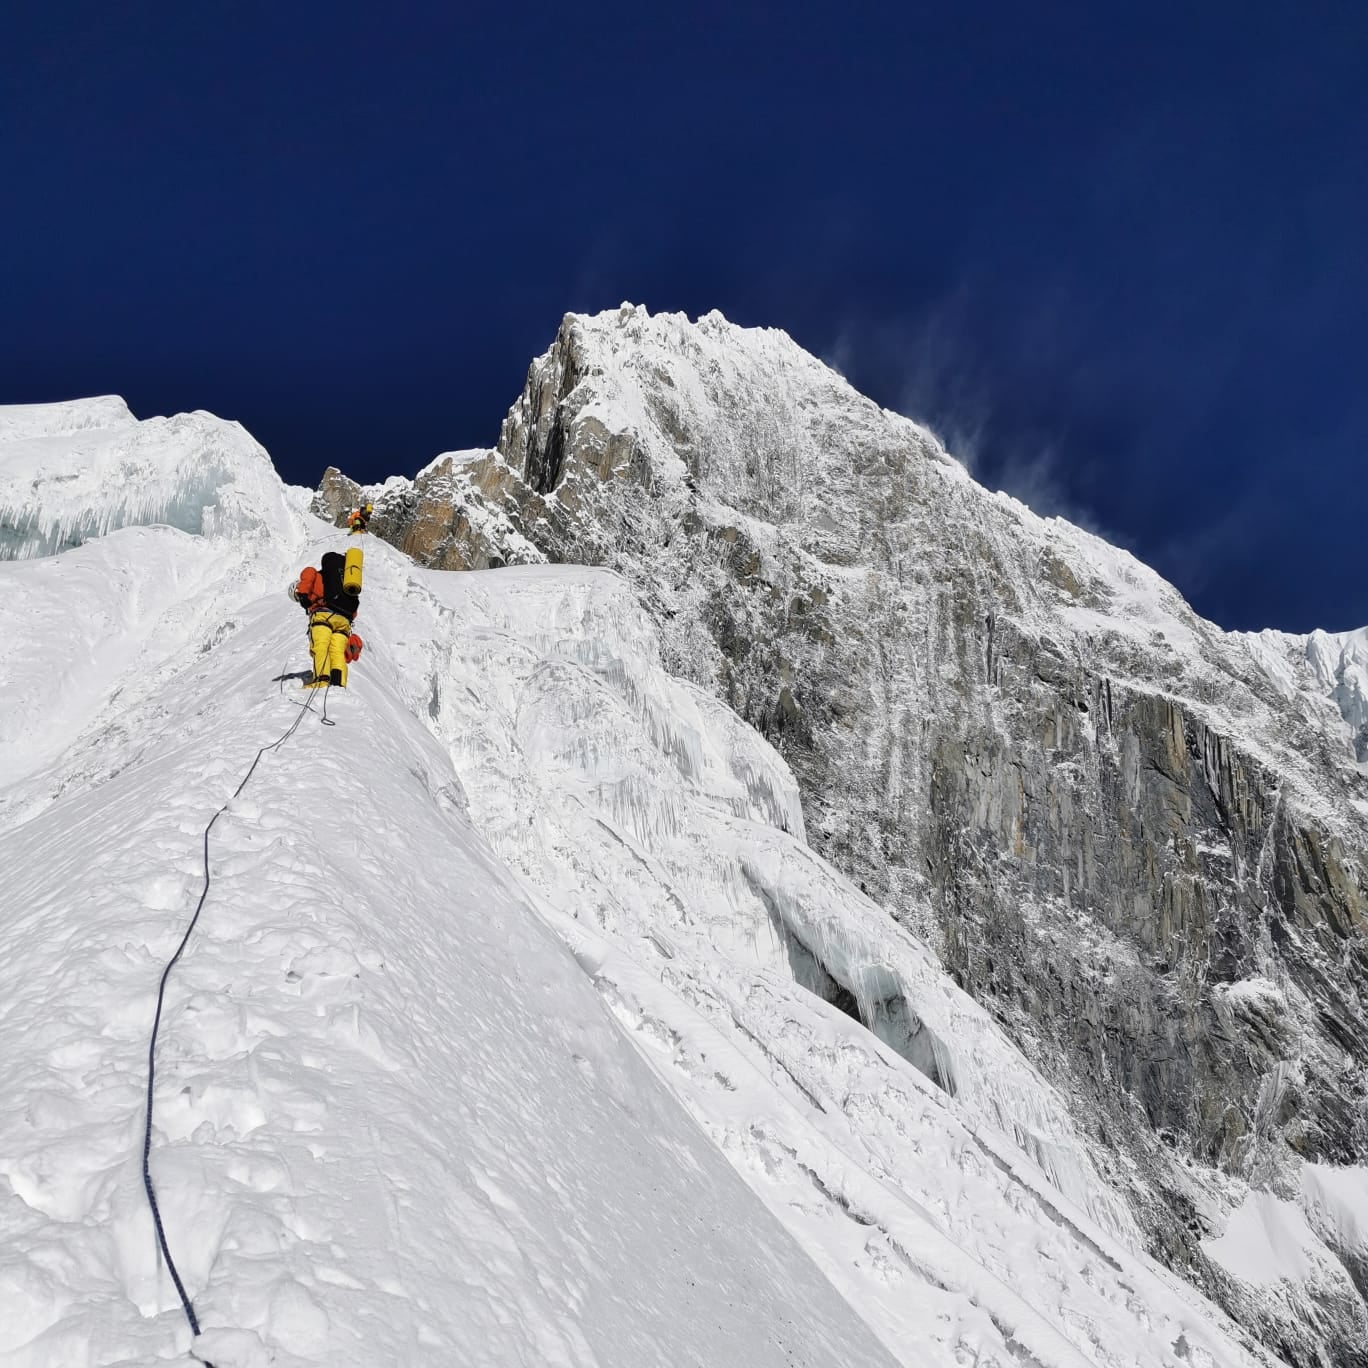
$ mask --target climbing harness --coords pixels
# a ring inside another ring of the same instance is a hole
[[[245,775],[231,796],[212,816],[203,832],[204,883],[194,913],[179,944],[162,972],[148,1052],[148,1075],[143,1160],[143,1180],[161,1251],[171,1276],[193,1335],[199,1337],[200,1326],[169,1247],[150,1172],[155,1074],[155,1055],[167,984],[172,970],[184,952],[205,904],[211,883],[209,859],[209,835],[216,822],[243,791],[264,755],[281,747],[297,730],[306,714],[312,710],[313,699],[309,698],[299,709],[296,718],[277,740],[260,748]],[[334,727],[336,723],[326,718],[326,688],[321,722]],[[206,1368],[215,1368],[208,1360],[201,1359],[191,1351],[193,1357]]]

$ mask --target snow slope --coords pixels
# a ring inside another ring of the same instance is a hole
[[[1062,1102],[918,943],[806,848],[793,778],[776,753],[717,702],[662,670],[656,639],[621,580],[571,566],[443,575],[371,542],[354,688],[328,695],[329,729],[311,711],[215,827],[206,913],[171,983],[160,1051],[153,1167],[173,1248],[206,1329],[195,1348],[222,1368],[326,1364],[725,1365],[1243,1365],[1266,1361],[1216,1309],[1145,1257],[1101,1155],[1075,1134]],[[301,564],[346,539],[304,518],[245,434],[206,416],[75,430],[70,406],[0,445],[0,499],[24,534],[0,569],[0,637],[18,644],[0,686],[0,927],[0,1078],[14,1104],[0,1111],[0,1366],[132,1365],[183,1358],[190,1337],[153,1242],[139,1171],[146,1042],[159,974],[199,895],[203,825],[303,705],[270,677],[302,663],[302,616],[280,590]]]
[[[449,758],[405,708],[391,668],[380,653],[366,660],[366,686],[330,700],[336,728],[306,724],[262,766],[214,832],[212,891],[198,936],[173,980],[161,1051],[154,1170],[173,1248],[207,1331],[195,1347],[222,1368],[307,1364],[720,1364],[735,1355],[773,1365],[888,1361],[868,1332],[676,1106],[609,1020],[581,972],[469,824]],[[46,756],[66,737],[61,760],[32,774],[0,840],[0,917],[9,950],[0,978],[5,1096],[19,1101],[0,1115],[0,1356],[6,1367],[141,1364],[183,1356],[189,1334],[156,1252],[139,1176],[144,1058],[156,981],[198,895],[200,831],[262,745],[284,732],[300,703],[270,680],[301,648],[300,614],[278,590],[304,552],[302,534],[272,547],[139,527],[40,563],[4,566],[6,634],[58,644],[73,602],[156,634],[127,590],[136,566],[212,562],[219,577],[186,576],[222,628],[205,640],[186,628],[176,657],[65,660],[61,682],[84,699],[117,681],[126,694],[81,729],[33,685],[43,654],[34,649],[5,682],[6,710],[28,714],[0,759],[5,774],[34,769],[32,737]],[[242,567],[273,559],[274,592],[263,600]],[[143,607],[168,632],[165,601],[152,596]],[[41,568],[47,593],[22,592]]]

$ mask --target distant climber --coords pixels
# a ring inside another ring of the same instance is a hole
[[[349,516],[349,533],[354,534],[366,533],[370,517],[373,512],[373,503],[367,502],[360,505]]]
[[[351,629],[358,612],[362,578],[363,553],[356,547],[345,553],[328,552],[321,559],[320,568],[306,567],[290,589],[290,595],[307,613],[313,675],[303,687],[346,687],[348,666],[360,656],[363,642]]]

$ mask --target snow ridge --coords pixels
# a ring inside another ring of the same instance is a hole
[[[894,1361],[681,1111],[608,1016],[583,974],[470,823],[450,757],[410,709],[382,633],[347,695],[329,700],[336,729],[305,725],[257,774],[214,831],[212,896],[171,987],[160,1055],[153,1168],[172,1246],[205,1329],[193,1348],[223,1368],[310,1366],[720,1364],[735,1355],[772,1367]],[[3,714],[20,698],[34,716],[0,748],[6,803],[0,810],[0,914],[9,950],[0,972],[0,1080],[17,1105],[0,1114],[0,1359],[10,1368],[149,1363],[185,1354],[189,1334],[157,1251],[139,1177],[143,1062],[159,970],[182,933],[198,885],[200,831],[262,745],[297,715],[271,675],[302,651],[301,615],[279,589],[336,534],[301,521],[278,538],[259,530],[284,492],[276,488],[231,539],[131,526],[49,558],[0,566],[0,621],[12,638],[60,645],[66,607],[78,599],[170,651],[156,659],[73,653],[64,663],[64,692],[94,700],[78,725],[25,675],[54,668],[38,649],[5,678]],[[127,593],[147,554],[187,568],[180,587],[211,615]],[[365,609],[379,623],[405,587],[377,554]]]

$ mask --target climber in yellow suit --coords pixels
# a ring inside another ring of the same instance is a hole
[[[346,687],[348,668],[361,654],[362,640],[351,629],[359,608],[362,562],[360,550],[354,548],[345,555],[332,551],[323,556],[318,570],[307,566],[291,589],[291,596],[307,611],[313,675],[304,687]]]
[[[373,512],[373,503],[366,502],[353,511],[349,518],[349,532],[353,534],[366,533],[369,519]]]

